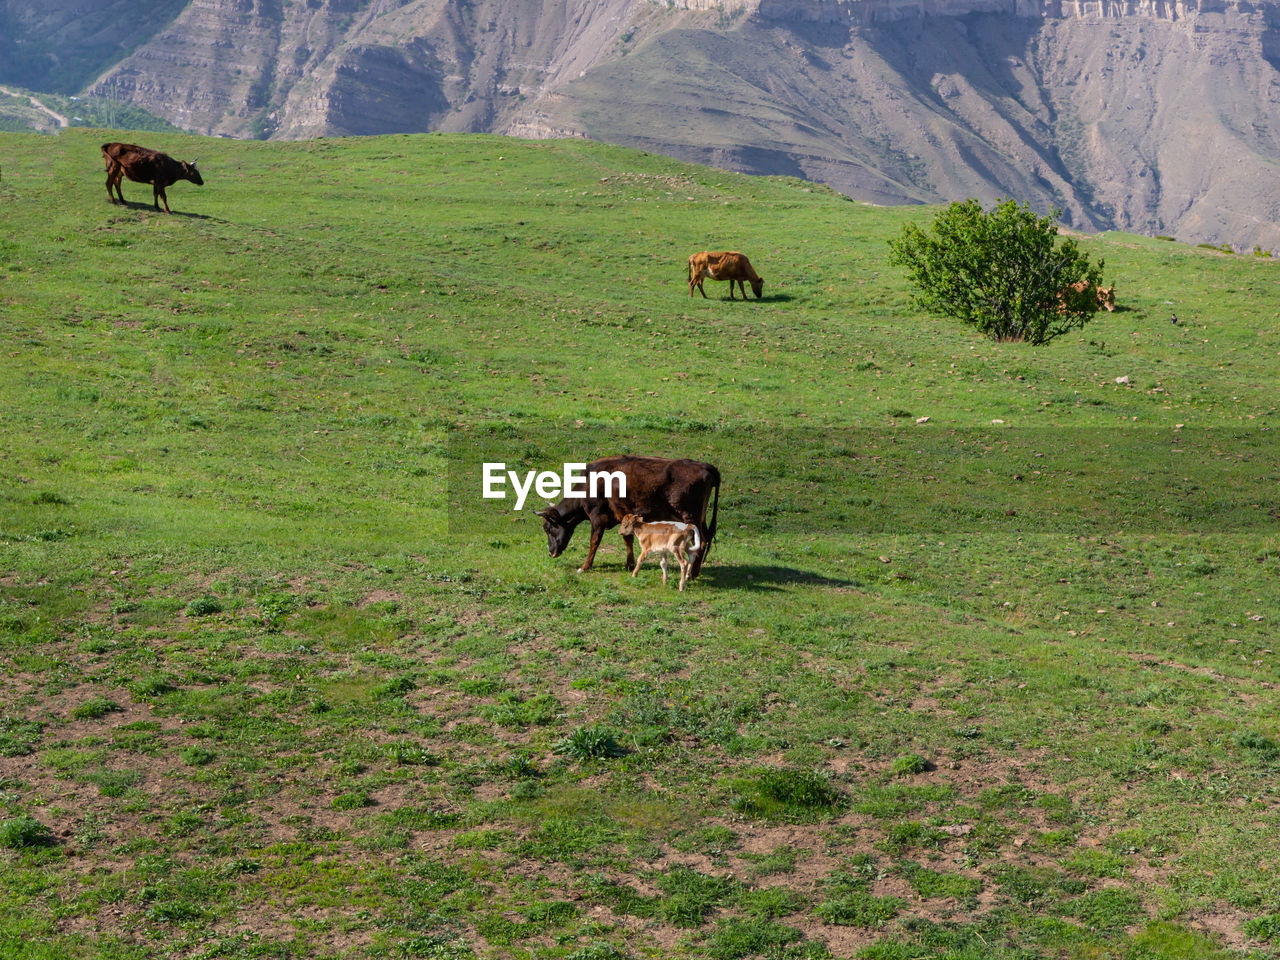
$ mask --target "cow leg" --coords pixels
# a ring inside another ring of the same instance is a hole
[[[623,535],[624,542],[626,546],[626,559],[625,568],[629,570],[633,569],[636,564],[633,547],[634,543],[634,534],[630,535]]]
[[[701,568],[703,557],[708,547],[706,536],[706,532],[702,524],[697,524],[699,534],[699,538],[701,542],[699,548],[690,554],[690,567],[689,580],[697,577]]]
[[[708,299],[703,285],[703,278],[699,278],[696,282],[697,287],[704,299]],[[691,286],[690,296],[692,296],[692,288]]]
[[[665,554],[662,554],[660,561],[660,567],[664,585],[668,582],[667,571],[667,558]]]
[[[155,193],[157,198],[156,207],[157,211],[161,210],[159,201],[163,201],[164,205],[164,212],[169,213],[171,212],[168,206],[165,189],[157,185],[155,188]]]
[[[638,573],[641,564],[647,553],[644,547],[642,546],[641,552],[632,571],[632,577],[634,578]]]
[[[604,530],[603,525],[598,525],[593,519],[592,521],[588,554],[586,559],[577,572],[586,572],[590,570],[593,564],[595,556],[603,535]]]

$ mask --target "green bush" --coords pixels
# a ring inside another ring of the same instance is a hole
[[[183,762],[192,766],[203,766],[208,764],[214,760],[216,756],[213,752],[203,747],[197,745],[184,748],[180,750],[178,755]]]
[[[835,785],[819,771],[767,768],[756,772],[753,778],[737,780],[733,785],[734,795],[731,804],[738,812],[763,818],[789,820],[809,820],[832,815],[843,805],[843,798]]]
[[[705,875],[684,867],[678,867],[667,874],[656,878],[654,882],[664,895],[659,906],[660,916],[667,922],[679,927],[692,928],[700,926],[712,908],[726,904],[738,888],[736,882],[730,877]]]
[[[353,810],[371,806],[374,802],[371,796],[363,790],[357,790],[336,796],[332,803],[332,808],[336,810]]]
[[[261,594],[256,597],[256,602],[263,625],[269,632],[279,632],[286,618],[296,610],[299,602],[297,597],[287,592],[270,592]]]
[[[175,688],[168,679],[162,676],[151,676],[138,679],[127,686],[130,692],[136,699],[146,700],[172,692]]]
[[[14,818],[0,821],[0,847],[12,849],[32,848],[52,844],[52,838],[45,826],[27,814]]]
[[[121,711],[121,706],[109,698],[102,696],[95,696],[80,704],[72,710],[72,717],[79,720],[98,719],[110,712]]]
[[[730,918],[718,923],[706,942],[705,951],[714,960],[736,960],[749,957],[780,957],[784,948],[804,939],[803,933],[797,929],[759,918],[745,919]]]
[[[570,954],[567,960],[623,960],[626,955],[611,943],[599,941],[582,947]]]
[[[616,740],[613,731],[605,726],[581,726],[556,743],[554,748],[557,753],[579,761],[617,757],[625,755],[626,751]]]
[[[420,744],[409,742],[397,742],[388,745],[386,749],[389,758],[400,765],[425,765],[432,766],[439,763],[438,758]]]
[[[878,898],[867,892],[854,890],[825,901],[818,906],[816,913],[826,924],[875,928],[882,927],[895,917],[905,905],[905,901],[895,897]]]
[[[402,697],[416,689],[416,684],[410,678],[403,676],[397,676],[386,680],[374,686],[371,690],[371,696],[378,700],[387,700]]]
[[[187,605],[185,612],[188,617],[203,617],[222,612],[222,606],[219,600],[210,596],[204,596],[193,600]]]
[[[1114,934],[1135,923],[1146,918],[1139,896],[1131,890],[1109,888],[1088,893],[1078,899],[1062,905],[1059,910],[1062,914],[1076,919],[1089,929]]]
[[[917,290],[916,299],[923,309],[970,324],[995,340],[1043,344],[1088,322],[1097,310],[1097,301],[1092,289],[1062,297],[1071,285],[1082,281],[1092,287],[1101,282],[1103,262],[1093,265],[1070,238],[1058,242],[1057,211],[1048,217],[1039,217],[1027,206],[1005,199],[987,213],[976,199],[951,204],[939,214],[929,233],[909,223],[898,238],[890,240],[890,263],[905,267]]]
[[[5,716],[0,719],[0,756],[11,757],[28,755],[34,752],[35,746],[40,740],[43,724],[33,721],[26,721],[17,717]]]
[[[1243,928],[1246,935],[1255,940],[1270,941],[1280,939],[1280,913],[1273,913],[1252,918],[1244,923]]]
[[[891,764],[889,770],[890,774],[895,777],[900,777],[918,774],[929,769],[930,764],[925,758],[917,754],[907,754],[897,757]]]

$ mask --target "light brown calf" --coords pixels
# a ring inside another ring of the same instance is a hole
[[[656,521],[645,523],[643,518],[635,514],[628,514],[621,521],[620,532],[624,537],[634,535],[639,542],[641,548],[631,575],[635,577],[645,557],[651,553],[659,554],[664,584],[667,580],[666,554],[674,556],[682,571],[678,589],[683,591],[693,562],[689,554],[698,552],[702,545],[696,525],[677,521]]]

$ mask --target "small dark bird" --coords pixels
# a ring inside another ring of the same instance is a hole
[[[1177,325],[1179,321],[1177,315],[1173,314],[1170,319],[1170,322],[1175,325]]]

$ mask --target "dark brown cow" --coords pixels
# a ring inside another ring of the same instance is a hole
[[[638,514],[649,520],[676,520],[696,525],[701,541],[701,548],[693,553],[689,577],[696,577],[708,553],[716,531],[720,474],[714,465],[687,459],[671,459],[623,455],[600,459],[587,465],[586,474],[621,472],[626,478],[626,497],[591,496],[567,498],[540,511],[551,557],[557,557],[565,550],[577,525],[586,519],[591,529],[588,555],[579,572],[590,570],[604,531],[618,525],[627,514]],[[634,565],[633,535],[624,535],[627,553],[626,566],[629,571]],[[706,522],[707,509],[715,492],[710,525]]]
[[[689,296],[693,296],[695,287],[706,298],[703,281],[708,279],[729,281],[730,299],[734,299],[734,282],[741,288],[744,301],[746,297],[744,281],[750,281],[756,299],[762,299],[764,281],[753,269],[747,257],[741,253],[730,251],[706,252],[691,254],[688,263]]]
[[[105,161],[107,174],[106,186],[109,198],[115,204],[117,196],[121,204],[125,203],[120,187],[122,177],[134,182],[152,184],[156,211],[160,211],[160,204],[163,200],[165,212],[170,212],[165,191],[167,187],[180,180],[187,180],[197,185],[203,185],[203,180],[196,166],[196,161],[186,162],[176,160],[163,153],[131,144],[114,142],[101,145]]]

